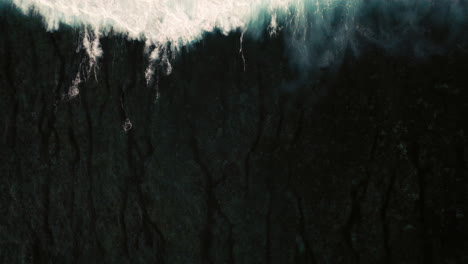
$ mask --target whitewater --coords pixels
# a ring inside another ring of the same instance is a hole
[[[284,40],[286,51],[295,67],[303,69],[326,66],[339,62],[346,49],[358,54],[363,39],[390,52],[420,56],[446,49],[446,41],[460,41],[460,36],[467,34],[467,3],[463,0],[275,0],[0,0],[4,4],[11,4],[26,14],[40,14],[48,31],[58,30],[62,24],[80,28],[83,32],[83,46],[88,53],[91,66],[96,64],[103,53],[99,44],[100,36],[111,33],[122,34],[128,38],[146,41],[149,61],[168,64],[181,48],[188,46],[202,39],[205,33],[217,30],[226,35],[234,31],[241,32],[242,36],[247,35],[253,39],[267,36],[274,37],[280,34]],[[426,33],[441,26],[447,33],[446,40],[436,44],[426,37]],[[154,68],[149,67],[146,75],[152,75]]]

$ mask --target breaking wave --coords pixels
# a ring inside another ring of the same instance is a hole
[[[254,0],[0,0],[0,2],[12,4],[27,14],[32,12],[41,15],[48,30],[57,30],[62,23],[83,29],[83,46],[88,54],[90,63],[95,65],[102,52],[99,43],[100,36],[113,32],[123,34],[130,39],[137,39],[146,42],[148,56],[151,66],[147,70],[146,75],[149,80],[154,71],[154,65],[162,63],[170,66],[171,59],[183,47],[199,41],[205,33],[217,30],[226,35],[234,31],[242,32],[241,41],[245,34],[253,38],[281,35],[293,66],[299,69],[311,69],[339,64],[346,50],[358,55],[364,45],[375,45],[391,53],[418,57],[445,51],[454,45],[466,46],[468,5],[465,0]],[[169,75],[171,67],[165,67]]]

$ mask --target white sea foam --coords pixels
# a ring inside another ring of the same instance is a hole
[[[216,28],[227,34],[233,30],[245,28],[252,18],[258,15],[261,9],[267,8],[268,10],[279,9],[285,10],[288,6],[302,2],[295,0],[11,0],[15,5],[25,12],[32,10],[42,15],[49,30],[56,30],[61,23],[72,25],[88,25],[105,31],[111,28],[115,31],[127,34],[129,38],[138,39],[144,38],[156,43],[165,43],[170,42],[177,47],[184,45],[201,38],[203,33],[212,31]]]
[[[216,29],[225,34],[237,30],[242,32],[241,45],[245,34],[252,36],[263,36],[266,31],[272,38],[281,31],[285,41],[286,51],[297,68],[304,68],[328,66],[340,60],[346,50],[359,50],[356,40],[356,35],[386,49],[400,50],[408,42],[415,53],[423,54],[430,45],[426,43],[422,32],[430,31],[432,26],[441,24],[454,30],[448,33],[448,37],[466,33],[466,25],[468,13],[466,1],[459,0],[276,0],[0,0],[0,2],[11,2],[25,13],[34,11],[43,17],[48,30],[57,30],[61,23],[86,29],[83,40],[83,45],[89,57],[91,66],[96,65],[97,60],[102,53],[99,43],[99,37],[111,31],[121,33],[132,39],[146,41],[150,64],[145,75],[150,76],[154,73],[154,62],[163,63],[168,74],[171,69],[170,60],[179,49],[201,39],[205,32],[211,32]]]

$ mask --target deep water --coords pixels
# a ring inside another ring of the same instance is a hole
[[[89,27],[61,26],[49,32],[40,15],[25,15],[8,5],[0,10],[0,263],[266,263],[271,264],[298,263],[468,263],[468,184],[467,165],[468,67],[467,28],[460,18],[456,28],[452,23],[456,17],[441,17],[443,6],[418,21],[417,30],[399,26],[387,28],[396,10],[372,9],[370,3],[363,23],[368,27],[352,28],[353,43],[342,47],[340,58],[333,63],[297,64],[285,30],[270,38],[268,29],[254,35],[244,34],[240,52],[241,29],[225,35],[221,29],[208,33],[170,58],[172,74],[166,75],[168,65],[148,60],[148,44],[116,31],[98,35]],[[392,29],[402,38],[381,41]],[[93,59],[89,52],[93,47],[103,52]],[[302,58],[306,61],[324,53],[318,51]],[[148,69],[153,69],[152,78],[148,81]]]

